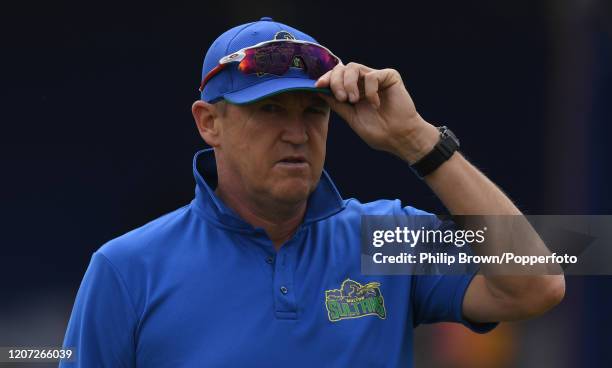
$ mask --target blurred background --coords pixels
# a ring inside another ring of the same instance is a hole
[[[423,118],[437,125],[448,125],[460,137],[465,155],[529,214],[612,214],[612,2],[608,0],[539,0],[372,2],[365,4],[324,1],[271,1],[225,2],[24,2],[0,12],[0,98],[1,109],[0,158],[0,346],[60,346],[76,292],[92,253],[105,242],[187,203],[193,197],[192,155],[204,145],[194,125],[189,107],[197,99],[203,55],[216,36],[233,26],[268,16],[308,32],[346,61],[355,61],[377,68],[391,67],[399,70]],[[566,300],[546,316],[530,321],[503,325],[484,337],[449,323],[416,328],[415,360],[418,367],[612,367],[612,276],[568,277]],[[439,213],[445,210],[426,186],[398,158],[371,150],[335,115],[330,123],[326,167],[345,198],[354,197],[367,201],[382,198],[400,198],[404,204]]]

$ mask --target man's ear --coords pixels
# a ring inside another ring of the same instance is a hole
[[[192,106],[192,113],[199,132],[204,141],[212,147],[217,147],[220,143],[220,129],[219,112],[216,105],[208,103],[202,100],[196,100]]]

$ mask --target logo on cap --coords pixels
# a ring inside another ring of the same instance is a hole
[[[280,31],[275,34],[274,39],[277,40],[287,39],[290,40],[296,40],[296,38],[290,33],[286,31]]]
[[[297,40],[295,39],[297,38],[287,31],[278,31],[274,36],[273,40]],[[292,60],[291,61],[290,67],[294,68],[305,69],[304,63],[301,57],[299,56],[294,56]],[[256,73],[256,74],[259,78],[267,73]]]

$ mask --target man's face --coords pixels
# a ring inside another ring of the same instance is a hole
[[[301,91],[285,92],[248,105],[237,105],[227,104],[225,112],[219,116],[220,124],[219,144],[216,148],[220,169],[220,175],[226,175],[231,182],[232,190],[239,190],[252,198],[261,199],[265,198],[288,203],[298,203],[307,199],[319,181],[324,162],[330,109],[328,104],[314,93]]]

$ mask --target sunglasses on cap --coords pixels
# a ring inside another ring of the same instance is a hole
[[[336,66],[341,60],[328,49],[318,44],[306,41],[281,39],[266,41],[239,50],[220,59],[218,65],[209,72],[202,81],[198,91],[202,91],[207,82],[214,76],[225,68],[229,63],[238,62],[238,70],[246,74],[271,74],[280,76],[286,73],[291,66],[304,68],[309,77],[315,80]]]

